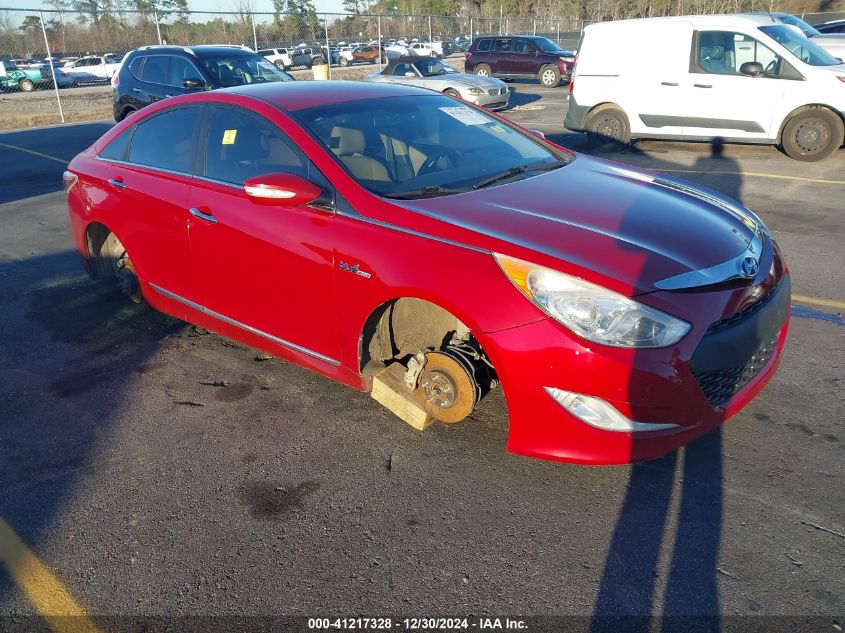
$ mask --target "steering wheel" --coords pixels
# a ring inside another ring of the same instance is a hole
[[[440,149],[429,155],[424,161],[417,172],[417,176],[423,175],[446,168],[458,166],[459,160],[459,154],[453,149],[448,148],[446,149]],[[444,168],[438,168],[438,164],[442,158],[446,163]]]

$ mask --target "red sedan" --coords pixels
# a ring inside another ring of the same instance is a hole
[[[182,96],[160,102],[119,124],[73,160],[64,176],[74,240],[92,274],[114,278],[126,294],[165,312],[282,357],[359,390],[370,390],[375,376],[398,375],[397,394],[438,420],[454,423],[466,417],[491,389],[503,388],[510,421],[508,450],[520,454],[579,463],[623,463],[660,456],[713,429],[750,402],[773,376],[787,335],[791,280],[776,244],[759,218],[736,202],[691,184],[572,153],[482,110],[426,90],[384,84],[304,82],[260,85]]]

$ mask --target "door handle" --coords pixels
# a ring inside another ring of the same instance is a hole
[[[694,87],[699,88],[712,88],[712,85],[704,84],[694,84]]]
[[[134,87],[133,89],[132,87],[132,92],[141,94],[140,93],[142,92],[140,88]]]
[[[190,214],[196,217],[211,223],[217,223],[217,219],[213,215],[209,213],[205,213],[197,208],[190,208],[189,210]]]
[[[661,82],[661,85],[666,86],[676,87],[680,84],[677,82]]]
[[[108,180],[108,184],[116,188],[123,189],[125,188],[125,185],[121,177],[116,177],[118,178],[113,178]]]

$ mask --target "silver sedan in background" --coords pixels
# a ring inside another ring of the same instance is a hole
[[[462,73],[439,59],[404,56],[391,59],[383,70],[375,72],[365,77],[366,81],[402,84],[425,88],[454,96],[483,107],[491,109],[497,109],[507,107],[510,95],[507,85],[502,81],[494,78]]]

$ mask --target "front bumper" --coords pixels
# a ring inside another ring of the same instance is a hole
[[[722,424],[753,400],[773,376],[778,365],[788,331],[789,278],[786,274],[775,292],[778,296],[754,313],[720,328],[715,335],[704,325],[699,331],[695,329],[673,348],[635,350],[605,347],[578,338],[550,319],[484,336],[483,344],[497,370],[507,401],[510,424],[508,451],[518,454],[566,462],[593,464],[623,464],[655,458],[684,445]],[[601,398],[632,421],[677,424],[673,429],[632,433],[603,430],[588,424],[568,413],[543,388],[551,387]],[[705,370],[737,377],[733,394],[705,392],[707,386],[700,371],[701,358],[707,360]],[[709,352],[723,345],[740,348],[738,355],[725,355],[724,366],[719,366],[718,355]],[[744,363],[752,367],[753,375],[736,371],[735,365]],[[772,348],[761,358],[760,350],[773,340]],[[760,343],[744,340],[753,331]]]
[[[506,107],[508,105],[510,94],[509,90],[505,88],[503,93],[492,95],[488,93],[483,95],[471,95],[462,93],[462,98],[467,101],[476,105],[490,109],[494,109]]]

